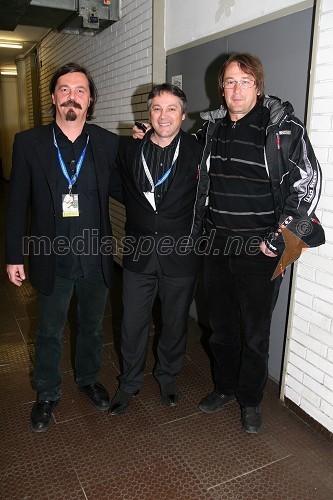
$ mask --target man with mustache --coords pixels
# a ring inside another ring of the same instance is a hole
[[[10,281],[20,287],[26,277],[24,265],[24,241],[28,241],[30,283],[38,292],[40,317],[35,346],[34,385],[37,391],[37,400],[33,406],[31,414],[31,427],[34,432],[46,431],[52,422],[52,412],[59,401],[61,393],[61,358],[62,336],[72,295],[75,291],[77,299],[77,320],[78,328],[75,358],[75,380],[79,387],[88,397],[97,410],[106,410],[109,406],[109,397],[106,389],[98,381],[103,343],[102,321],[109,288],[112,280],[111,227],[109,216],[109,195],[119,198],[120,183],[114,168],[114,162],[118,147],[118,139],[116,135],[97,126],[85,123],[92,119],[97,96],[95,84],[86,69],[74,63],[69,63],[55,72],[49,85],[52,102],[51,113],[54,119],[51,124],[19,133],[15,137],[6,228],[6,253],[7,271]],[[29,237],[25,237],[29,212],[30,216]],[[109,245],[109,251],[103,251],[102,243]]]
[[[68,99],[68,100],[60,105],[63,107],[69,108],[69,109],[66,115],[66,120],[70,121],[74,121],[77,117],[77,115],[73,109],[74,108],[78,109],[82,109],[82,107],[79,103],[72,99]]]

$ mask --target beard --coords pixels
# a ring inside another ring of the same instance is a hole
[[[74,110],[73,108],[82,109],[82,106],[74,100],[73,99],[69,99],[69,100],[61,104],[61,107],[65,107],[69,108],[66,114],[66,120],[69,121],[75,121],[77,117],[77,115]]]
[[[75,121],[77,119],[77,115],[73,109],[69,109],[66,114],[66,120],[69,121]]]

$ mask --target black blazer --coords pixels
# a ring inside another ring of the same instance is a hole
[[[157,250],[159,261],[165,275],[177,277],[189,276],[198,272],[201,264],[201,256],[194,251],[194,246],[198,238],[202,235],[205,206],[205,196],[201,187],[202,182],[198,168],[200,160],[201,148],[193,136],[181,131],[180,147],[175,174],[166,193],[159,204],[158,209],[154,210],[140,189],[134,171],[134,160],[140,157],[142,145],[148,140],[152,132],[148,132],[143,140],[128,138],[121,138],[119,155],[117,163],[123,182],[123,194],[126,211],[126,235],[123,260],[124,268],[137,272],[144,271],[151,257],[153,250]],[[191,248],[185,249],[184,244],[186,235],[190,237],[193,244]],[[141,247],[144,251],[140,252]]]
[[[24,259],[22,242],[27,234],[27,223],[29,217],[31,226],[28,235],[44,242],[39,249],[34,245],[29,246],[29,276],[31,284],[40,292],[47,295],[51,294],[54,286],[56,262],[56,257],[52,250],[52,243],[55,237],[55,211],[56,171],[59,167],[56,150],[53,143],[52,124],[46,126],[38,127],[16,134],[13,149],[13,161],[10,179],[10,190],[6,221],[6,264],[24,264]],[[109,215],[109,195],[120,199],[121,188],[120,179],[115,169],[115,160],[118,149],[118,136],[96,125],[87,124],[96,172],[100,205],[101,223],[101,235],[103,239],[112,239],[112,233]],[[109,250],[102,255],[102,269],[107,287],[111,285],[113,262],[110,245]]]

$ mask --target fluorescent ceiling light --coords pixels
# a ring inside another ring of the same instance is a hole
[[[21,49],[23,48],[23,44],[21,43],[0,41],[0,47],[4,48],[8,48]]]
[[[16,76],[17,74],[17,70],[13,70],[15,69],[11,70],[1,70],[0,73],[2,75],[9,75]]]

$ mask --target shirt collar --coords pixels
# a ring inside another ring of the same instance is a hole
[[[180,137],[181,131],[179,131],[177,135],[175,137],[170,144],[164,147],[162,147],[154,143],[150,140],[149,143],[151,145],[154,147],[162,149],[165,151],[170,150],[175,148]]]
[[[252,122],[261,114],[262,110],[262,105],[258,102],[247,114],[238,120],[236,122],[238,124],[245,124],[249,122],[250,121]],[[236,123],[234,122],[236,121],[231,120],[229,113],[227,113],[226,118],[227,123],[228,125]]]
[[[64,140],[69,140],[62,130],[58,125],[54,119],[53,125],[55,134],[57,141],[59,140],[57,139]],[[86,140],[88,135],[87,126],[86,122],[84,125],[81,133],[74,142],[75,142],[84,135],[84,139]]]

